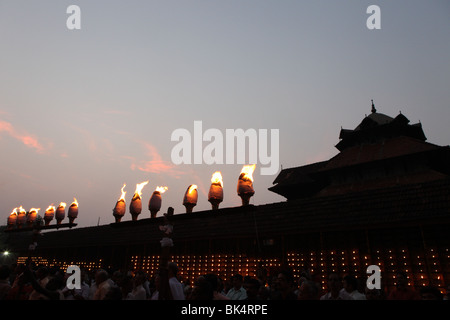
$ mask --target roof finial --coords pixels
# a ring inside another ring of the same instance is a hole
[[[372,113],[376,113],[377,109],[376,111],[373,101],[373,99],[371,100],[372,102],[372,107],[371,111]]]

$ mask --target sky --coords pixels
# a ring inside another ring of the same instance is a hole
[[[378,111],[393,117],[401,112],[413,123],[421,122],[428,141],[438,145],[448,145],[450,140],[450,4],[447,0],[345,1],[323,0],[197,0],[117,1],[113,0],[65,1],[48,1],[0,0],[0,225],[5,225],[10,212],[16,207],[41,208],[41,217],[50,204],[71,203],[75,196],[79,203],[78,228],[114,223],[112,212],[125,182],[127,208],[138,183],[149,181],[143,190],[141,219],[151,217],[147,207],[150,196],[157,186],[168,186],[168,191],[163,194],[160,216],[170,205],[178,215],[185,212],[182,202],[185,190],[193,183],[199,186],[199,199],[194,211],[209,210],[211,206],[207,199],[211,176],[216,171],[222,171],[224,183],[224,199],[220,208],[241,206],[236,187],[242,164],[173,164],[171,153],[177,143],[171,140],[172,133],[179,128],[194,132],[194,121],[201,121],[204,129],[217,129],[225,135],[227,129],[279,130],[279,166],[283,168],[295,167],[329,159],[338,153],[336,147],[341,128],[354,129],[370,111],[372,98]],[[255,193],[250,202],[255,205],[285,201],[283,197],[269,191],[278,173],[267,175],[260,174],[261,163],[256,163],[254,178]],[[80,29],[70,30],[65,22],[73,15],[66,10],[72,4],[81,9]],[[373,15],[366,10],[371,4],[380,7],[380,29],[369,29],[366,22]],[[123,221],[132,220],[128,209]]]

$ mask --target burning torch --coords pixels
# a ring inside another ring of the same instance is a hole
[[[26,212],[22,206],[20,206],[17,218],[17,224],[19,228],[26,224],[27,217],[26,216]]]
[[[65,217],[65,213],[66,203],[62,202],[61,202],[57,208],[55,214],[56,220],[58,225],[60,225],[62,221]]]
[[[168,190],[168,187],[162,187],[158,186],[150,198],[148,207],[151,213],[151,218],[155,218],[157,214],[161,207],[162,202],[162,198],[161,194]]]
[[[27,226],[32,227],[35,222],[37,218],[40,208],[31,208],[28,213],[27,218]]]
[[[223,200],[223,182],[221,172],[217,171],[212,175],[210,190],[209,188],[208,200],[211,204],[213,210],[217,210],[219,206],[219,205]]]
[[[144,182],[136,185],[136,189],[131,202],[130,205],[130,212],[132,216],[132,221],[137,221],[137,216],[141,213],[142,209],[142,201],[141,203],[142,190],[146,184],[150,181],[146,181]]]
[[[7,220],[7,222],[8,230],[13,229],[16,224],[17,220],[17,209],[19,208],[14,208],[10,215],[9,216]]]
[[[121,189],[121,195],[119,199],[117,201],[114,209],[113,210],[113,216],[115,217],[115,221],[116,223],[120,222],[123,216],[125,215],[126,207],[125,199],[126,191],[124,191],[124,189],[126,186],[126,184],[125,183]]]
[[[73,223],[76,218],[77,218],[78,214],[78,203],[76,198],[74,198],[74,200],[70,206],[69,207],[68,211],[69,223]]]
[[[192,213],[194,207],[196,206],[198,198],[197,185],[190,185],[186,191],[185,196],[184,194],[183,204],[186,208],[186,213]]]
[[[241,197],[242,201],[242,205],[248,205],[251,197],[253,196],[255,192],[253,188],[253,177],[252,175],[255,168],[255,165],[245,165],[242,169],[239,178],[237,188],[238,195]]]
[[[44,216],[45,226],[48,226],[53,219],[55,214],[55,208],[52,203],[46,210]]]

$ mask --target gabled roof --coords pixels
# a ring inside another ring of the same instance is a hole
[[[418,140],[425,141],[426,137],[423,131],[420,123],[410,125],[408,119],[401,113],[394,118],[393,118],[381,113],[373,112],[368,117],[367,115],[354,130],[346,129],[341,129],[339,137],[341,141],[335,146],[338,150],[342,151],[347,148],[366,143],[372,143],[376,141],[401,136],[407,136]]]
[[[410,155],[422,152],[441,149],[442,147],[420,140],[407,136],[399,136],[384,140],[369,144],[370,143],[351,146],[343,150],[338,154],[332,158],[320,169],[321,171],[339,168],[340,167],[347,167],[359,164],[388,159],[403,156]]]

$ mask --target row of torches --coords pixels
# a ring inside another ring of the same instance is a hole
[[[242,168],[238,181],[237,192],[242,201],[242,205],[248,205],[251,197],[254,195],[253,182],[253,172],[256,165],[247,165]],[[208,200],[211,204],[213,210],[217,210],[220,204],[223,200],[223,182],[221,173],[217,171],[212,174],[211,183],[208,195]],[[142,190],[149,181],[144,182],[136,185],[136,189],[130,204],[129,209],[133,221],[136,221],[142,210]],[[161,208],[162,200],[162,195],[169,187],[162,187],[158,186],[150,198],[148,208],[151,214],[151,218],[155,218]],[[197,204],[198,196],[197,185],[192,184],[188,187],[184,195],[183,201],[183,205],[186,209],[186,213],[192,213],[194,208]],[[126,212],[125,193],[124,189],[126,185],[125,183],[121,190],[121,195],[116,204],[113,210],[113,214],[116,222],[120,222]]]
[[[27,227],[31,227],[36,224],[40,224],[42,219],[38,213],[41,209],[39,208],[31,208],[28,212],[21,206],[14,209],[9,216],[7,221],[7,225],[8,229],[13,229],[16,225],[18,228]],[[65,202],[61,202],[57,207],[50,205],[46,210],[43,218],[45,226],[48,226],[53,219],[56,218],[57,225],[61,225],[66,216],[65,209],[67,205]],[[69,207],[68,212],[69,223],[73,224],[78,215],[78,203],[75,197],[74,200]]]
[[[8,218],[7,223],[8,229],[13,229],[16,225],[18,228],[27,227],[31,227],[36,224],[40,224],[42,219],[38,214],[40,208],[32,208],[28,212],[21,206],[14,209]],[[237,191],[242,200],[242,205],[248,205],[251,197],[254,195],[253,182],[253,172],[256,165],[247,165],[242,168],[238,181]],[[211,204],[213,210],[218,209],[219,205],[223,200],[223,182],[221,173],[217,170],[212,176],[210,189],[208,195],[208,200]],[[58,207],[51,205],[46,209],[43,220],[47,227],[56,216],[57,225],[60,225],[65,218],[65,214],[66,202],[61,202]],[[149,181],[142,182],[144,183],[137,184],[136,189],[129,208],[133,221],[136,221],[142,210],[142,190]],[[160,187],[158,186],[150,198],[148,207],[151,214],[151,218],[155,218],[161,207],[162,201],[161,194],[168,190],[168,187]],[[186,191],[183,200],[183,204],[186,209],[186,213],[192,213],[193,209],[197,204],[198,196],[197,185],[190,185]],[[113,214],[116,222],[120,222],[126,211],[125,196],[126,192],[124,190],[126,184],[124,184],[121,190],[121,196],[117,202],[113,210]],[[69,206],[68,213],[69,223],[72,224],[78,215],[78,203],[75,197],[73,203]]]

